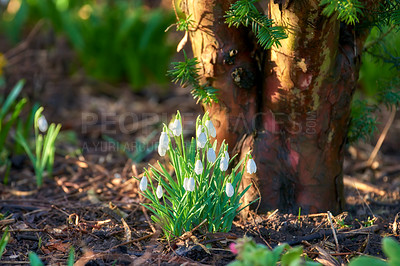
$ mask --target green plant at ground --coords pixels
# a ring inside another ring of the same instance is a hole
[[[9,240],[10,236],[8,231],[8,227],[7,227],[4,232],[0,241],[0,260],[4,252],[6,246]]]
[[[255,243],[252,239],[248,237],[243,238],[239,239],[235,243],[231,243],[230,247],[232,252],[237,255],[235,261],[231,262],[228,266],[263,266],[280,265],[285,266],[310,265],[319,265],[321,264],[311,261],[305,260],[302,256],[303,250],[301,246],[291,248],[288,244],[283,244],[276,247],[272,250],[269,250],[267,246],[260,244]]]
[[[182,119],[179,112],[169,126],[164,125],[160,138],[158,149],[160,156],[168,155],[171,165],[174,170],[174,177],[159,161],[157,166],[150,165],[150,169],[146,169],[139,186],[142,194],[150,202],[142,204],[153,213],[152,220],[160,225],[165,235],[168,239],[179,236],[183,233],[191,230],[204,222],[209,232],[221,231],[225,232],[230,230],[234,217],[242,210],[240,200],[250,186],[239,193],[239,187],[245,169],[251,174],[256,172],[256,166],[250,154],[248,154],[228,173],[228,165],[236,156],[230,157],[227,151],[227,146],[224,142],[220,144],[220,151],[216,154],[217,142],[211,143],[211,137],[216,137],[216,131],[206,112],[202,118],[198,117],[196,123],[196,135],[186,147],[182,133]],[[244,162],[247,162],[247,167],[243,167]],[[147,188],[149,183],[151,189]]]
[[[30,251],[28,255],[30,264],[32,266],[42,266],[44,265],[40,258],[39,258],[37,254],[31,251]]]
[[[26,0],[21,0],[19,10],[7,9],[0,18],[0,28],[5,32],[16,42],[19,38],[22,31],[41,20],[47,22],[58,32],[66,35],[72,46],[78,54],[80,61],[89,75],[95,78],[112,82],[129,81],[134,89],[139,89],[146,85],[153,83],[165,84],[169,81],[165,75],[174,50],[173,45],[168,43],[167,35],[164,31],[173,20],[173,14],[162,9],[148,9],[139,1],[114,1],[94,0],[76,1],[72,0],[60,1]]]
[[[382,249],[386,256],[387,256],[388,260],[386,261],[376,257],[370,256],[361,256],[354,259],[350,262],[349,266],[366,266],[364,265],[373,266],[395,266],[400,265],[400,245],[397,241],[392,238],[388,237],[384,237],[382,241]]]
[[[20,131],[17,131],[16,135],[16,139],[23,148],[31,161],[33,165],[36,177],[37,185],[39,188],[43,183],[43,175],[46,169],[48,175],[51,176],[53,168],[55,151],[55,141],[59,132],[61,128],[61,124],[55,125],[53,122],[49,127],[44,116],[42,115],[43,107],[41,107],[35,112],[34,119],[35,145],[34,149],[31,148],[26,140]]]

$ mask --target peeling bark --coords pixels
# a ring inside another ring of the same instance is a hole
[[[359,70],[357,48],[362,42],[361,40],[355,46],[351,28],[342,25],[333,17],[327,18],[321,14],[322,10],[318,5],[319,1],[279,1],[278,5],[271,0],[265,12],[278,24],[286,26],[290,29],[289,37],[281,41],[282,47],[273,47],[268,51],[257,50],[254,39],[248,28],[228,28],[224,21],[225,12],[234,1],[210,0],[187,0],[184,11],[191,15],[199,27],[190,33],[194,55],[200,60],[201,77],[219,90],[219,103],[203,107],[208,111],[217,131],[218,142],[224,140],[243,158],[250,149],[258,167],[258,173],[251,175],[245,174],[242,186],[246,187],[250,183],[254,184],[245,197],[246,204],[261,195],[260,211],[264,212],[276,208],[288,211],[297,211],[299,206],[306,212],[330,211],[340,211],[344,204],[343,195],[342,173],[343,155],[349,120],[351,99],[355,88]]]

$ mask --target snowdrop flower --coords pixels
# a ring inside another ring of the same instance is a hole
[[[147,178],[146,176],[143,176],[140,182],[139,187],[141,191],[145,191],[147,188],[148,183]]]
[[[41,115],[38,119],[38,127],[40,131],[44,133],[45,132],[47,131],[48,127],[48,123],[44,115]]]
[[[195,181],[193,177],[192,177],[188,180],[187,185],[187,191],[192,191],[190,192],[194,191],[195,185]]]
[[[249,159],[247,163],[247,173],[252,174],[256,172],[257,168],[257,167],[253,159]]]
[[[160,156],[165,156],[167,150],[168,149],[160,145],[158,147],[158,152]]]
[[[201,148],[205,148],[204,147],[207,141],[207,138],[204,132],[201,132],[198,137],[197,140],[197,147]]]
[[[224,151],[224,155],[228,162],[229,162],[230,158],[228,151]]]
[[[160,156],[165,156],[166,151],[169,149],[169,141],[168,136],[166,132],[161,132],[160,138],[159,141],[158,152]]]
[[[203,129],[204,129],[202,125],[199,125],[196,131],[196,137],[198,138],[203,131]]]
[[[156,190],[156,194],[159,199],[163,196],[163,190],[160,184],[159,184]]]
[[[216,155],[214,150],[213,148],[209,148],[207,152],[207,158],[208,162],[213,163],[214,163],[216,159]]]
[[[226,157],[222,157],[220,163],[220,170],[222,171],[226,171],[228,167],[228,159],[227,161]]]
[[[234,189],[231,183],[227,183],[226,186],[226,193],[228,197],[232,197],[234,193]]]
[[[174,122],[169,125],[170,130],[172,131],[175,136],[180,136],[182,132],[182,127],[179,120],[177,119],[175,119]]]
[[[203,170],[203,165],[201,161],[199,160],[197,160],[195,164],[195,173],[198,175],[202,174]]]
[[[207,120],[205,123],[205,125],[207,128],[210,135],[214,138],[216,137],[216,130],[213,124],[210,120]]]
[[[184,178],[184,181],[183,186],[186,191],[188,191],[188,184],[189,178]]]

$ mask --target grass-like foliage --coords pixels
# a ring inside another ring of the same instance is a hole
[[[198,117],[196,122],[197,134],[186,147],[182,133],[182,121],[179,111],[169,127],[165,125],[161,134],[158,151],[161,156],[168,156],[171,166],[174,171],[170,174],[169,167],[162,166],[161,162],[146,169],[139,186],[144,196],[149,202],[142,204],[153,213],[152,220],[159,225],[168,239],[177,237],[203,223],[210,232],[220,231],[225,232],[230,230],[234,217],[242,210],[240,200],[250,186],[239,192],[239,187],[246,168],[248,173],[256,172],[256,166],[250,154],[246,155],[232,170],[228,171],[229,162],[233,162],[235,155],[230,159],[227,150],[228,148],[226,142],[220,143],[220,148],[217,154],[217,141],[211,142],[211,137],[216,137],[216,131],[209,118],[207,112],[202,118]],[[247,161],[247,167],[241,167]]]
[[[6,246],[10,238],[9,230],[7,226],[4,232],[0,241],[0,259],[1,259],[4,252]]]
[[[280,40],[287,38],[287,34],[282,26],[274,26],[274,21],[258,11],[254,4],[258,0],[239,0],[233,3],[225,15],[226,19],[226,23],[230,26],[229,27],[233,26],[237,27],[242,26],[248,27],[249,25],[257,38],[259,45],[265,49],[270,49],[273,45],[280,46]]]
[[[17,131],[16,135],[16,139],[24,149],[26,153],[31,161],[33,165],[36,177],[37,186],[40,187],[43,183],[43,175],[45,171],[51,176],[53,168],[55,151],[55,141],[59,132],[61,128],[61,124],[55,125],[53,122],[49,127],[46,120],[42,114],[43,108],[42,106],[35,112],[34,119],[35,145],[34,149],[32,149],[20,131]]]
[[[363,15],[363,10],[364,6],[361,1],[355,0],[321,0],[320,5],[324,7],[323,14],[329,17],[336,12],[338,20],[345,22],[347,24],[351,24],[353,25],[359,22],[359,17]]]
[[[191,92],[194,99],[197,99],[197,103],[201,102],[205,104],[210,104],[213,102],[218,103],[217,94],[218,90],[207,84],[200,84],[198,71],[197,64],[199,64],[197,58],[188,58],[184,50],[184,55],[185,61],[181,62],[172,62],[173,69],[169,70],[168,73],[174,83],[178,83],[184,87],[189,86],[193,87]]]
[[[231,244],[231,251],[237,255],[236,260],[230,263],[229,266],[242,266],[251,265],[260,266],[281,265],[285,266],[292,265],[306,265],[310,266],[315,265],[319,265],[321,264],[306,260],[302,256],[303,250],[301,246],[291,247],[287,244],[283,244],[276,247],[272,250],[269,250],[267,246],[260,244],[256,244],[250,237],[245,237],[237,240],[236,244]]]

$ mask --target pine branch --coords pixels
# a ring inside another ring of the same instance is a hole
[[[234,26],[237,28],[242,25],[246,27],[250,25],[252,26],[252,30],[256,36],[259,44],[265,49],[270,49],[274,45],[278,47],[281,46],[280,40],[287,38],[287,35],[283,27],[279,26],[274,26],[274,21],[258,11],[254,4],[258,0],[239,0],[232,4],[226,14],[226,22],[229,27]]]
[[[359,22],[359,16],[363,16],[363,11],[364,5],[360,1],[356,0],[321,0],[320,6],[325,6],[322,13],[329,17],[333,14],[337,12],[338,20],[345,22],[347,24],[351,24],[353,25]]]

